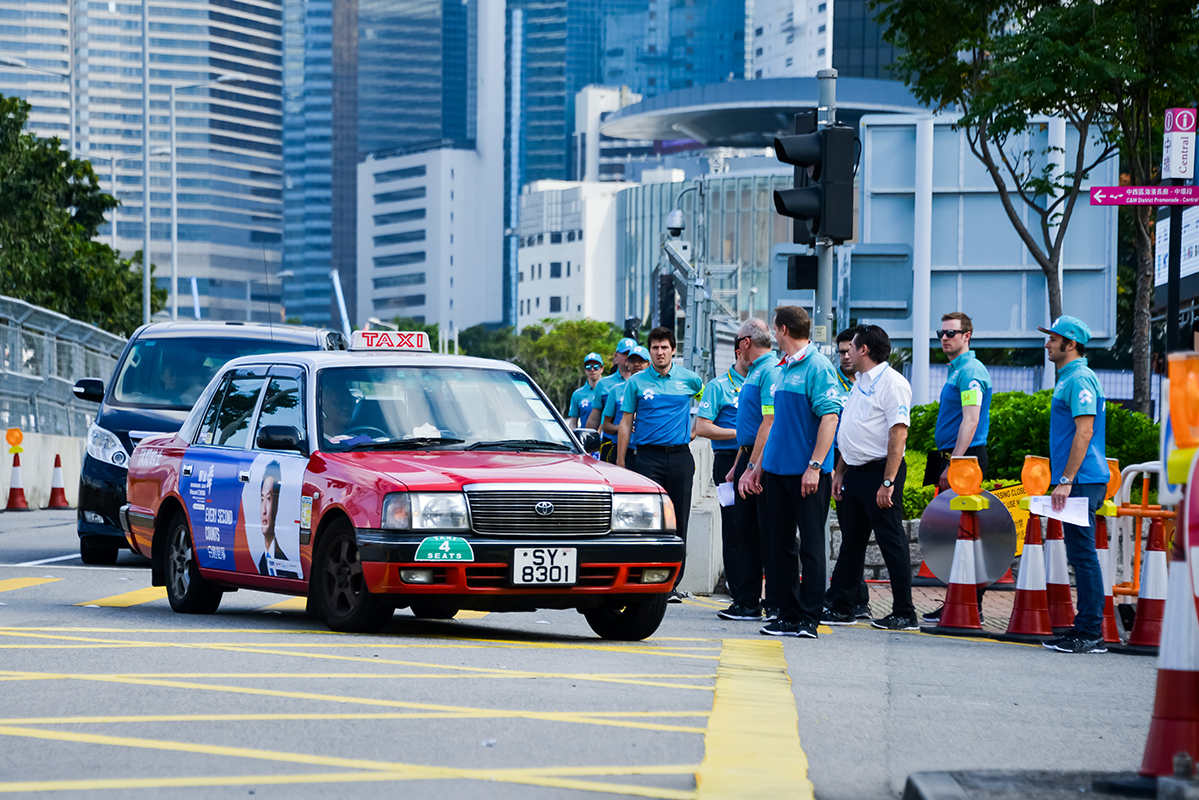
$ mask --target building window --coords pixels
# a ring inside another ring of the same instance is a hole
[[[538,297],[539,298],[535,298],[535,307],[538,308],[540,307],[540,298]]]
[[[374,289],[392,288],[401,286],[422,285],[426,282],[426,273],[422,272],[373,279],[373,283]]]
[[[825,33],[826,31],[827,26],[825,25],[820,25],[818,28],[818,33]]]
[[[518,274],[518,283],[520,283],[524,282],[524,273],[525,272],[521,271]]]
[[[818,56],[824,56],[826,52],[826,48],[820,48],[818,51]]]
[[[571,231],[567,233],[567,242],[571,242],[575,241],[576,236],[574,231]]]
[[[426,167],[422,165],[416,167],[394,170],[375,174],[374,179],[376,185],[401,180],[426,176]]]
[[[551,262],[550,267],[550,275],[551,279],[560,278],[562,277],[562,262]]]
[[[536,238],[536,243],[539,245],[543,244],[544,240],[543,234],[538,234]]]
[[[426,197],[426,187],[420,187],[416,188],[377,194],[373,196],[374,203],[382,203],[399,202],[417,199],[422,199]]]
[[[581,304],[577,306],[577,312],[581,313]]]
[[[543,276],[543,269],[542,271],[543,264],[538,264],[538,279],[541,279]]]
[[[754,31],[754,36],[762,36],[764,32],[764,31],[763,27],[757,27]]]
[[[583,229],[582,231],[581,229],[577,231],[577,237],[579,241],[583,241]]]
[[[647,44],[647,52],[650,54],[656,54],[656,44]]]
[[[414,231],[378,236],[373,237],[374,245],[378,247],[415,242],[424,241],[427,233],[423,230]]]
[[[549,299],[549,309],[550,313],[560,313],[562,309],[562,298],[559,296],[551,296]]]
[[[422,251],[376,257],[372,260],[376,268],[402,266],[419,263],[424,263],[426,259],[426,253]]]
[[[569,262],[566,262],[566,276],[569,277],[571,276],[571,262],[567,261]]]
[[[647,85],[651,87],[657,86],[656,85],[656,78],[652,77],[647,78]]]
[[[786,38],[786,44],[792,44],[794,41],[794,34],[789,34]]]
[[[394,308],[407,308],[423,306],[426,304],[426,296],[423,294],[377,299],[373,300],[373,305],[376,310],[380,310]]]
[[[410,221],[425,219],[426,215],[426,209],[415,209],[408,211],[400,212],[389,214],[379,214],[373,216],[374,224],[380,226]]]
[[[762,78],[763,74],[763,70],[759,69],[755,71],[755,78]]]
[[[760,47],[755,50],[755,57],[759,57],[763,55],[764,49]]]
[[[818,13],[822,13],[826,12],[827,8],[827,3],[820,3],[817,8]]]
[[[785,62],[785,66],[787,67],[791,67],[793,63],[793,58],[787,58]]]
[[[550,244],[560,244],[562,241],[562,235],[560,232],[550,233]]]

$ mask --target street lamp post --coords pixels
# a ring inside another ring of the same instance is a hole
[[[74,153],[74,143],[75,99],[73,85],[72,70],[61,71],[51,70],[29,65],[24,59],[12,57],[0,56],[0,65],[66,78],[68,85],[68,111],[69,117],[67,145],[69,151]]]

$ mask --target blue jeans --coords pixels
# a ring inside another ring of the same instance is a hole
[[[1084,497],[1088,500],[1089,525],[1085,527],[1063,523],[1063,531],[1068,561],[1074,568],[1078,607],[1073,629],[1075,633],[1090,639],[1102,638],[1101,626],[1105,600],[1105,590],[1095,544],[1095,512],[1106,498],[1106,484],[1077,484],[1072,486],[1071,497]]]

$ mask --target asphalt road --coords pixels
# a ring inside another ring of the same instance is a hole
[[[1037,647],[855,628],[826,629],[818,641],[760,637],[757,624],[724,622],[714,615],[728,598],[703,598],[671,607],[658,635],[640,644],[614,644],[597,639],[575,611],[470,615],[448,622],[421,621],[401,610],[381,635],[336,635],[305,615],[300,600],[244,590],[227,596],[215,616],[174,615],[160,589],[151,589],[147,561],[125,552],[114,567],[88,567],[78,561],[73,512],[0,513],[0,792],[31,796],[100,797],[246,797],[567,798],[632,796],[658,798],[811,797],[852,800],[898,797],[908,773],[926,770],[1001,769],[1135,770],[1141,759],[1154,691],[1156,659],[1117,655],[1067,656]]]

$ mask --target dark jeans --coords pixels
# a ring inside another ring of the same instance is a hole
[[[730,594],[736,603],[754,608],[761,602],[763,573],[766,579],[766,597],[764,605],[768,607],[777,607],[774,597],[777,580],[773,573],[765,494],[747,495],[744,499],[738,494],[735,499],[736,539],[731,545],[727,538],[724,545],[725,568]],[[734,472],[734,485],[739,482],[749,463],[749,450],[744,450]]]
[[[633,463],[627,467],[656,482],[665,489],[674,506],[677,523],[677,534],[686,543],[695,467],[693,457],[688,446],[682,446],[674,452],[666,452],[666,448],[646,445],[637,448]],[[674,585],[676,588],[682,577],[685,566],[685,555]]]
[[[778,589],[770,591],[779,609],[779,619],[784,622],[805,622],[819,624],[825,594],[827,565],[824,536],[831,495],[831,475],[822,472],[817,490],[804,498],[801,492],[802,475],[786,476],[765,472],[762,477],[766,500],[770,505],[769,530],[770,549]],[[804,581],[800,581],[799,568],[801,564]],[[798,544],[796,534],[797,526],[799,531]]]
[[[832,608],[841,613],[852,613],[858,585],[863,573],[866,547],[872,530],[888,570],[893,598],[892,614],[907,618],[915,615],[911,589],[912,579],[910,547],[902,525],[902,494],[906,473],[906,464],[901,460],[894,487],[892,508],[882,510],[877,503],[877,493],[884,478],[885,458],[856,467],[848,466],[842,482],[842,499],[837,504],[842,527],[842,544],[831,582]]]
[[[1105,598],[1102,574],[1095,546],[1095,512],[1102,503],[1106,495],[1106,484],[1076,484],[1071,487],[1071,497],[1084,497],[1088,500],[1089,525],[1085,527],[1062,523],[1068,562],[1074,567],[1078,608],[1073,627],[1075,632],[1089,639],[1101,638],[1102,620]]]

